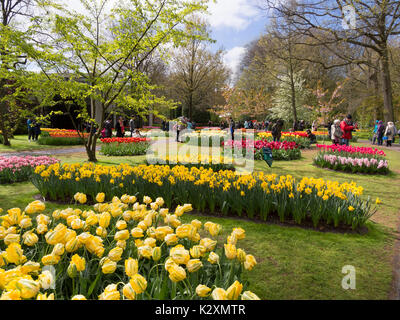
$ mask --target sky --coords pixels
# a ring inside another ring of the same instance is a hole
[[[224,58],[226,65],[231,68],[232,72],[236,72],[242,55],[244,54],[246,44],[259,37],[264,32],[267,19],[264,13],[257,6],[260,0],[217,0],[217,3],[209,3],[209,13],[208,20],[212,29],[211,38],[217,41],[211,45],[211,50],[215,51],[222,48],[226,51]],[[61,3],[65,3],[70,7],[78,11],[80,7],[79,0],[60,0]]]
[[[212,46],[214,50],[222,48],[226,50],[224,59],[226,64],[230,67],[233,72],[236,72],[242,55],[244,54],[246,44],[259,37],[265,31],[265,27],[267,23],[267,19],[265,15],[257,6],[258,0],[218,0],[216,4],[212,3],[209,7],[210,16],[209,19],[212,29],[211,37],[217,42]]]

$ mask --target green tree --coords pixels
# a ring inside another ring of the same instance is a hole
[[[188,18],[195,12],[205,12],[208,0],[185,1],[181,0],[132,0],[120,2],[109,12],[106,7],[111,1],[79,0],[85,10],[81,13],[60,8],[49,10],[49,15],[37,23],[36,32],[46,36],[46,41],[31,47],[29,54],[36,62],[47,79],[43,84],[43,88],[49,88],[48,97],[60,95],[64,103],[69,101],[79,106],[77,118],[96,127],[84,141],[89,161],[96,162],[96,144],[104,126],[104,122],[115,114],[136,113],[141,114],[148,113],[153,106],[161,104],[174,106],[174,103],[154,94],[155,86],[151,85],[149,79],[142,70],[142,66],[152,54],[169,44],[178,46],[189,37],[185,32],[184,25],[197,26]]]

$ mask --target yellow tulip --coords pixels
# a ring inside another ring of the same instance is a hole
[[[61,258],[62,257],[58,255],[54,255],[50,254],[42,257],[41,262],[45,265],[54,265],[58,264]]]
[[[103,203],[105,200],[105,194],[103,193],[98,193],[96,197],[96,201],[99,203]]]
[[[104,212],[100,215],[99,222],[99,226],[105,229],[109,226],[111,220],[111,216],[110,213],[106,212]]]
[[[215,288],[212,292],[211,297],[212,295],[213,300],[227,300],[227,294],[225,290],[221,288]]]
[[[119,220],[116,224],[117,229],[119,230],[123,230],[127,228],[127,224],[126,221],[122,220]]]
[[[123,288],[123,293],[124,297],[125,297],[130,300],[135,300],[136,298],[136,293],[133,289],[130,283],[127,283]]]
[[[243,285],[237,281],[235,281],[226,291],[227,299],[230,300],[238,300],[243,288]]]
[[[141,228],[133,228],[131,231],[131,233],[132,237],[137,238],[142,238],[144,236],[143,231]]]
[[[55,299],[54,294],[55,293],[52,293],[47,296],[47,293],[41,294],[41,293],[37,295],[37,300],[53,300]]]
[[[185,249],[183,245],[178,245],[176,246],[170,250],[170,257],[178,264],[187,264],[190,259],[190,255],[188,250]]]
[[[130,258],[126,260],[125,261],[125,272],[128,277],[132,277],[136,274],[138,273],[138,262],[136,259]]]
[[[125,230],[118,231],[115,235],[114,238],[116,241],[124,240],[128,240],[130,236],[129,231],[125,229]]]
[[[246,291],[242,294],[241,299],[242,300],[260,300],[260,299],[257,295],[250,291]]]
[[[208,259],[208,261],[212,264],[218,264],[219,262],[219,255],[213,252],[210,252]]]
[[[253,268],[257,263],[257,262],[254,256],[252,255],[246,255],[246,259],[244,263],[244,265],[245,269],[251,271]]]
[[[26,232],[25,232],[22,237],[23,239],[23,243],[28,246],[33,246],[37,243],[39,239],[37,235],[34,232],[33,234],[33,230],[30,231]]]
[[[102,258],[105,259],[100,262],[100,263],[102,267],[102,272],[105,274],[111,274],[115,272],[117,265],[117,263],[108,258]]]
[[[185,279],[186,278],[186,274],[185,270],[181,267],[175,264],[176,265],[171,265],[168,269],[169,274],[169,278],[174,282],[179,282]]]
[[[19,279],[17,283],[17,287],[21,294],[21,298],[26,299],[30,299],[37,296],[38,293],[40,289],[40,284],[36,281],[31,280],[27,279]]]
[[[187,265],[186,265],[189,272],[192,273],[197,271],[201,269],[203,265],[201,261],[198,259],[192,259],[188,261]]]
[[[64,254],[65,250],[65,248],[63,244],[61,243],[59,243],[55,245],[52,251],[52,255],[62,256]]]
[[[111,260],[115,262],[117,262],[121,260],[121,257],[123,253],[123,249],[119,247],[115,247],[109,252],[108,257]]]
[[[152,257],[155,262],[159,261],[161,258],[161,248],[159,247],[154,247],[152,253]]]
[[[8,263],[12,263],[16,265],[19,265],[26,262],[27,258],[23,255],[23,251],[19,243],[11,243],[6,249],[4,256],[6,259]]]
[[[135,294],[140,294],[144,292],[146,290],[147,286],[147,282],[145,278],[139,274],[135,274],[130,280],[130,284],[135,292],[137,293]]]
[[[237,258],[239,262],[244,263],[246,259],[246,255],[245,251],[241,249],[237,249]]]
[[[53,275],[50,271],[46,270],[39,275],[39,283],[42,289],[47,290],[54,285],[55,281],[55,279]]]
[[[228,259],[232,260],[236,258],[237,252],[235,245],[228,244],[224,244],[225,254]]]
[[[20,241],[20,235],[18,234],[8,234],[4,239],[4,244],[8,246],[9,245],[12,243],[19,243]]]
[[[196,294],[200,297],[204,298],[206,297],[210,294],[211,290],[212,289],[204,285],[198,285],[196,288]]]
[[[145,245],[141,245],[143,246],[138,247],[138,253],[140,257],[143,257],[147,259],[151,259],[152,258],[153,248],[149,246]]]
[[[87,300],[85,296],[81,295],[75,295],[75,296],[70,299],[72,300]]]
[[[165,236],[165,241],[168,246],[171,246],[177,244],[179,239],[178,238],[176,234],[169,234]]]
[[[85,266],[86,262],[84,257],[80,257],[80,256],[76,254],[71,257],[70,265],[75,265],[78,272],[84,271],[85,270]]]
[[[81,245],[77,237],[74,238],[68,241],[65,245],[65,250],[70,253],[77,251],[81,246]]]

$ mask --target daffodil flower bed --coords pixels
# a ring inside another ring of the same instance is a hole
[[[241,281],[244,270],[252,270],[257,263],[254,257],[237,247],[240,240],[245,238],[245,231],[241,228],[234,228],[223,246],[218,244],[216,238],[221,232],[221,226],[211,222],[203,223],[196,219],[185,225],[180,220],[181,215],[192,210],[191,204],[179,205],[173,213],[163,207],[165,201],[159,197],[154,201],[146,195],[143,199],[143,205],[136,201],[136,197],[125,195],[120,198],[114,197],[111,203],[104,203],[105,195],[101,193],[96,196],[98,203],[84,211],[77,206],[55,211],[51,214],[46,212],[45,204],[39,201],[32,202],[25,209],[13,208],[0,216],[0,300],[34,299],[39,300],[98,300],[200,299],[233,300],[260,299],[253,293],[246,290],[249,283]],[[88,198],[82,193],[76,193],[74,198],[78,204],[85,204]]]
[[[184,166],[190,168],[194,167],[199,168],[212,169],[213,171],[228,170],[235,170],[235,165],[240,165],[240,163],[236,162],[234,157],[230,156],[214,156],[207,154],[203,154],[199,153],[194,155],[187,154],[169,155],[157,155],[153,158],[147,159],[147,164],[150,165],[154,164],[163,165],[167,165],[171,166],[178,165]]]
[[[272,216],[277,216],[282,223],[288,220],[301,224],[308,220],[316,227],[321,223],[336,227],[345,226],[355,229],[364,225],[377,209],[372,207],[370,199],[362,199],[363,188],[353,182],[340,184],[336,181],[328,181],[306,177],[299,181],[291,176],[268,175],[262,172],[257,172],[247,175],[238,175],[230,170],[216,172],[210,169],[173,166],[142,165],[133,167],[126,164],[115,166],[105,166],[88,164],[59,164],[37,167],[31,180],[44,198],[51,200],[70,200],[76,192],[83,192],[93,201],[99,192],[105,193],[108,199],[125,194],[146,195],[153,197],[162,196],[169,208],[174,204],[180,205],[190,202],[196,210],[203,212],[207,209],[216,214],[241,216],[266,221]]]

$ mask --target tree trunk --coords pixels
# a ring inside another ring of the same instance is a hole
[[[297,122],[297,117],[296,98],[296,93],[294,77],[294,71],[292,58],[292,54],[291,39],[289,38],[288,46],[289,60],[289,71],[291,90],[291,100],[293,115],[293,123]],[[293,124],[293,129],[295,129],[294,126]]]
[[[9,140],[9,136],[7,130],[5,122],[5,119],[3,111],[3,107],[4,106],[0,105],[0,130],[2,134],[3,138],[3,145],[7,146],[11,146],[11,144]]]
[[[384,102],[384,118],[385,122],[390,122],[388,121],[394,122],[394,112],[393,108],[392,89],[389,62],[389,57],[387,48],[385,47],[382,52],[381,63],[381,68],[382,86]]]
[[[88,161],[91,162],[98,162],[96,155],[96,151],[97,137],[98,139],[97,134],[93,134],[91,131],[90,134],[88,138],[88,140],[85,145],[88,158]]]

